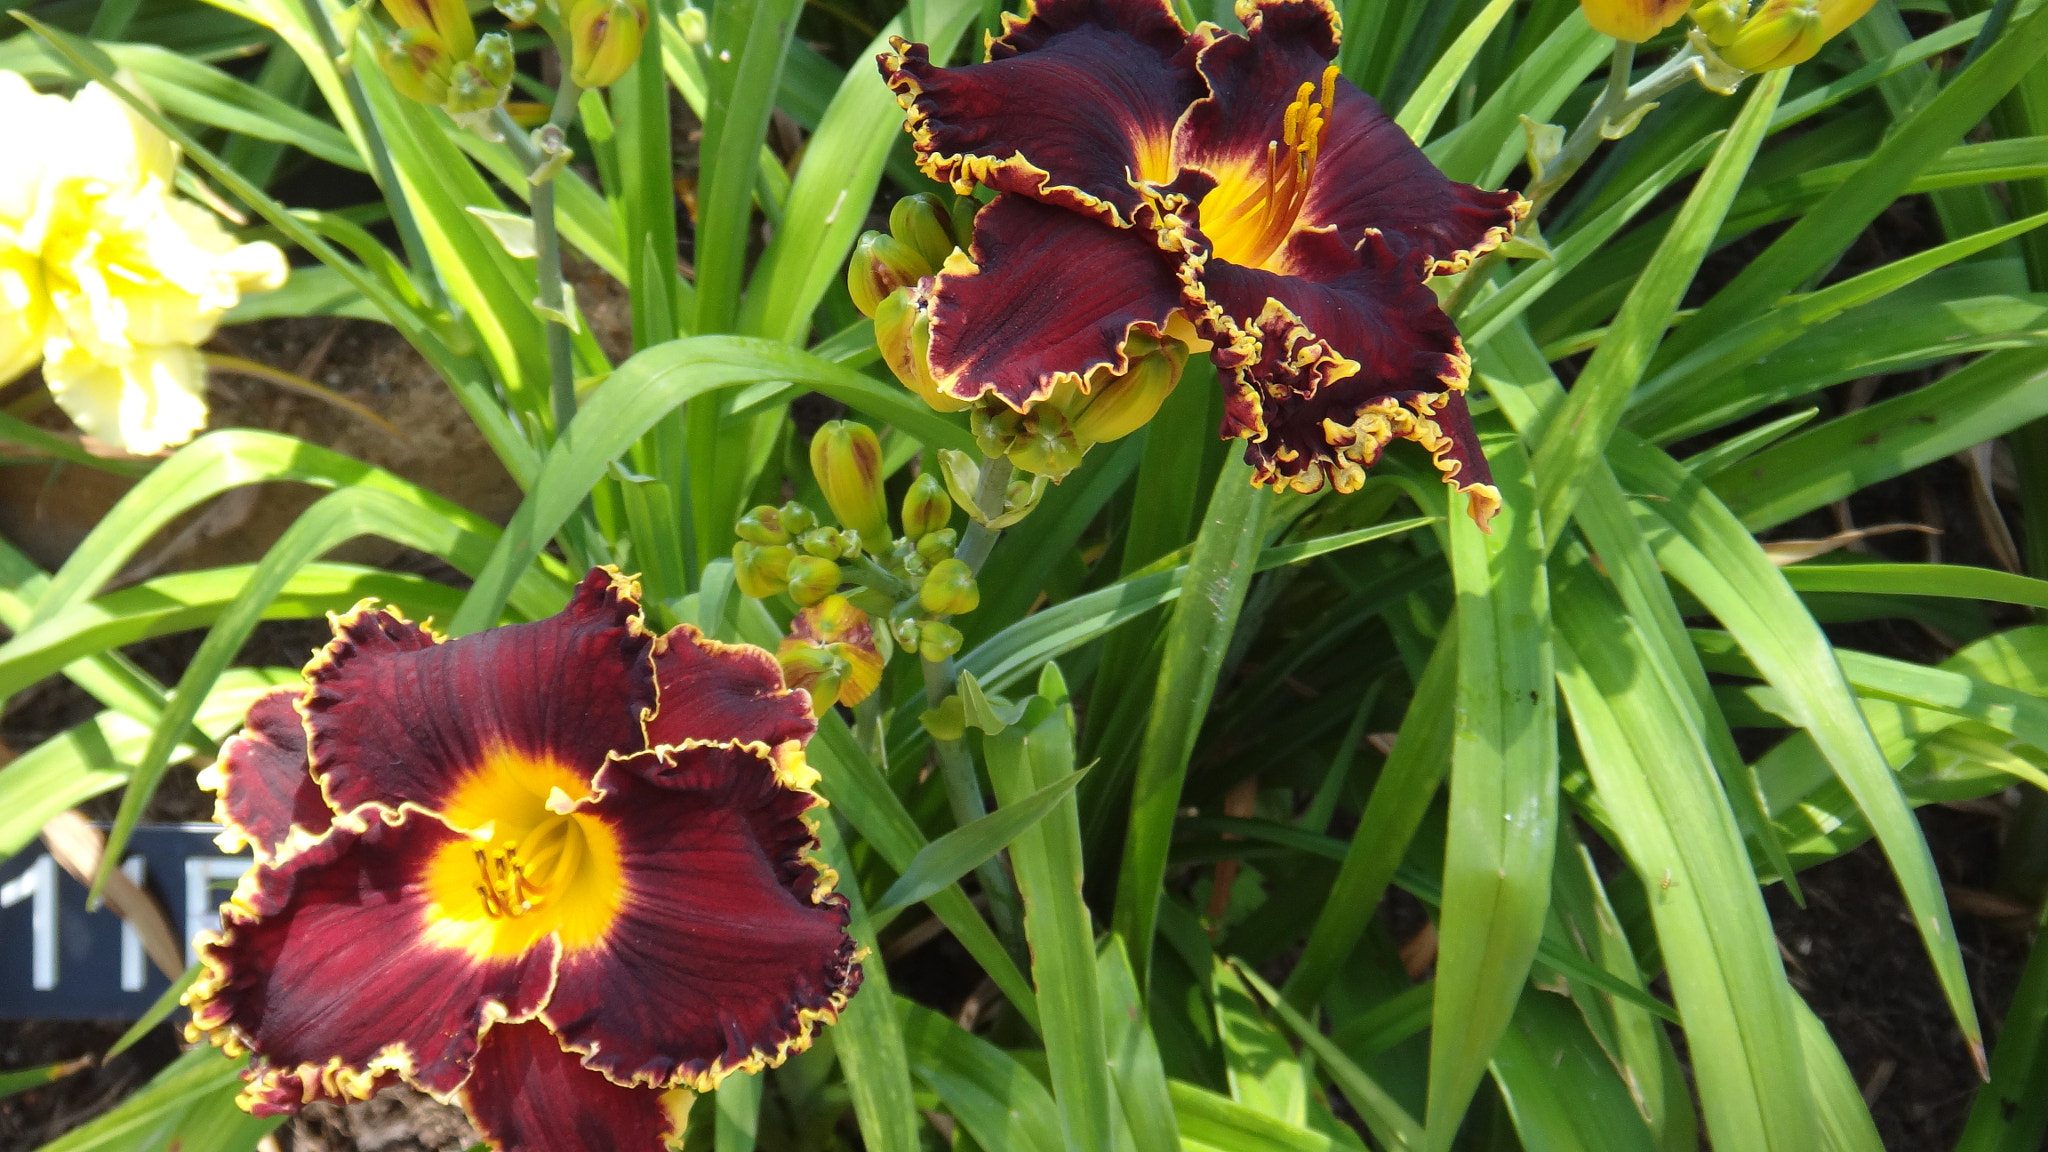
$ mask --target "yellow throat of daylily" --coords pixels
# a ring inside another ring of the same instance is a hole
[[[1282,140],[1269,141],[1263,164],[1249,163],[1219,177],[1217,186],[1204,197],[1201,207],[1202,227],[1220,258],[1244,267],[1266,267],[1280,251],[1293,229],[1306,198],[1331,115],[1339,69],[1331,64],[1322,74],[1319,94],[1316,83],[1304,80],[1283,115]]]
[[[517,956],[557,931],[566,950],[592,946],[604,938],[624,900],[623,873],[617,837],[603,819],[577,809],[590,794],[587,784],[571,769],[506,748],[492,749],[458,787],[442,818],[469,835],[442,848],[429,865],[425,882],[432,899],[427,934],[434,942],[479,956]]]

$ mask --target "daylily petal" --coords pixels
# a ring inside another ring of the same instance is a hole
[[[1174,123],[1185,106],[1203,93],[1187,35],[1163,0],[1042,0],[1027,20],[1005,16],[1005,34],[989,43],[989,62],[957,68],[934,67],[924,46],[897,42],[897,53],[879,57],[883,75],[906,109],[921,169],[964,193],[978,183],[1096,215],[1124,228],[1134,222],[1143,198],[1133,181],[1165,182],[1171,175],[1170,147]]]
[[[807,742],[816,727],[802,698],[786,686],[778,663],[767,652],[749,645],[729,645],[704,637],[696,628],[682,625],[662,637],[655,645],[654,666],[661,706],[646,726],[649,745],[679,745],[687,741],[755,743],[771,749],[789,741]]]
[[[1224,432],[1248,437],[1247,457],[1256,467],[1255,482],[1309,493],[1333,482],[1340,492],[1355,491],[1388,439],[1412,439],[1429,451],[1448,483],[1479,493],[1472,510],[1482,523],[1498,502],[1462,400],[1470,365],[1451,321],[1439,310],[1434,294],[1412,273],[1414,258],[1397,256],[1378,235],[1367,235],[1353,269],[1323,281],[1210,261],[1203,279],[1213,297],[1233,316],[1248,316],[1261,353],[1256,361],[1232,374],[1237,405],[1256,405],[1261,425],[1226,426]],[[1352,255],[1329,233],[1302,233],[1290,242],[1287,263],[1299,268],[1340,268]]]
[[[529,819],[555,787],[573,799],[587,794],[593,777],[612,752],[627,756],[645,747],[643,720],[657,702],[651,663],[652,638],[641,626],[636,582],[601,568],[585,578],[562,613],[543,621],[497,628],[443,643],[424,629],[367,602],[332,622],[335,638],[305,669],[310,686],[303,704],[311,734],[312,769],[336,812],[371,803],[393,809],[406,802],[439,813],[456,827],[475,831],[503,819]]]
[[[701,745],[659,750],[605,769],[596,781],[605,795],[580,813],[605,823],[617,843],[622,892],[610,930],[594,943],[564,950],[557,987],[542,1017],[569,1048],[616,1083],[709,1089],[731,1071],[766,1068],[808,1045],[817,1023],[833,1020],[861,979],[844,899],[828,894],[836,877],[806,857],[815,840],[802,814],[816,801],[807,789],[816,776],[787,744],[771,759],[745,748]]]
[[[33,254],[13,247],[0,238],[0,384],[9,383],[41,360],[53,317],[40,263]],[[0,72],[0,80],[12,74]]]
[[[1320,113],[1325,125],[1303,199],[1292,219],[1296,228],[1332,227],[1347,247],[1355,247],[1369,229],[1381,231],[1396,254],[1424,253],[1437,273],[1461,272],[1473,258],[1503,241],[1529,206],[1515,191],[1489,192],[1447,179],[1375,101],[1339,75],[1328,88],[1333,102]],[[1322,78],[1336,52],[1335,13],[1321,0],[1266,0],[1244,6],[1247,35],[1217,35],[1204,46],[1198,63],[1214,94],[1193,104],[1178,129],[1175,155],[1218,179],[1218,191],[1202,203],[1203,230],[1227,259],[1248,262],[1232,251],[1222,218],[1265,185],[1269,142],[1284,140],[1284,115],[1304,82],[1316,86],[1312,96],[1320,103]]]
[[[61,409],[88,437],[137,455],[153,455],[190,440],[206,424],[205,364],[196,349],[183,345],[139,346],[122,351],[119,359],[102,359],[81,344],[56,336],[45,343],[43,373],[46,384]]]
[[[934,379],[945,393],[969,402],[991,391],[1018,412],[1051,394],[1063,381],[1080,385],[1090,370],[1105,364],[1122,373],[1129,365],[1121,346],[1131,332],[1161,336],[1184,291],[1178,272],[1182,258],[1164,251],[1148,230],[1109,228],[1092,218],[1013,195],[999,196],[976,216],[972,263],[956,255],[940,273],[920,284],[918,302],[931,311],[930,368]]]
[[[468,840],[427,813],[407,812],[393,825],[373,817],[361,831],[341,826],[289,859],[252,868],[223,912],[224,933],[200,945],[205,970],[186,998],[196,1029],[214,1032],[214,1041],[235,1053],[245,1046],[256,1053],[241,1101],[256,1114],[288,1113],[319,1096],[364,1099],[377,1087],[380,1074],[394,1071],[444,1099],[467,1079],[482,1029],[492,1021],[530,1019],[548,999],[559,948],[551,938],[517,956],[481,956],[437,940],[434,928],[442,921],[427,879],[433,862],[448,847]]]
[[[668,1092],[623,1087],[582,1066],[541,1023],[499,1024],[488,1031],[475,1061],[475,1073],[462,1090],[462,1105],[479,1130],[502,1152],[587,1152],[598,1149],[622,1152],[666,1152],[672,1139],[678,1147],[692,1097],[682,1089]]]
[[[296,705],[300,690],[280,687],[259,698],[248,711],[244,729],[225,743],[217,763],[200,774],[200,784],[216,793],[215,820],[224,827],[215,842],[230,854],[248,846],[259,864],[295,852],[328,832],[333,816],[310,772],[305,727]]]
[[[15,72],[0,70],[0,123],[8,124],[8,162],[0,166],[0,223],[17,230],[34,214],[49,157],[57,138],[64,133],[68,102],[59,96],[37,93],[24,77]]]

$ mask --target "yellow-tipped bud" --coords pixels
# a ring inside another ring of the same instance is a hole
[[[1749,14],[1749,0],[1700,0],[1691,10],[1690,14],[1693,21],[1715,46],[1725,46],[1738,35]]]
[[[895,239],[918,254],[932,270],[943,265],[955,247],[950,216],[942,202],[930,193],[918,193],[898,200],[891,210],[890,231]]]
[[[402,27],[377,42],[376,60],[380,69],[399,93],[412,100],[431,105],[439,105],[448,95],[448,85],[454,62],[443,39],[427,27]]]
[[[1169,338],[1155,351],[1139,356],[1126,344],[1133,361],[1123,375],[1111,375],[1101,370],[1091,376],[1091,391],[1085,403],[1071,418],[1072,431],[1083,445],[1114,441],[1134,432],[1151,420],[1177,385],[1187,360],[1187,346]]]
[[[953,529],[945,528],[918,537],[914,555],[927,565],[935,565],[952,557],[957,546],[958,535]]]
[[[1079,465],[1086,449],[1076,437],[1065,416],[1058,408],[1048,404],[1040,404],[1024,417],[1019,433],[1006,454],[1012,464],[1023,471],[1045,476],[1057,482]]]
[[[830,526],[821,526],[805,533],[797,542],[797,546],[811,556],[835,560],[841,557],[844,551],[840,529]]]
[[[929,621],[921,624],[919,630],[918,654],[923,660],[934,661],[944,660],[959,652],[964,639],[959,630],[944,622]]]
[[[934,266],[914,248],[890,234],[871,230],[862,235],[849,261],[847,275],[847,285],[850,297],[862,314],[873,317],[884,300],[897,290],[914,286],[924,277],[931,274]]]
[[[764,599],[784,590],[788,582],[789,565],[796,556],[788,546],[779,544],[765,545],[742,541],[735,544],[732,552],[735,582],[744,594],[757,599]]]
[[[973,611],[979,604],[979,591],[972,571],[965,562],[954,557],[935,564],[919,590],[918,598],[920,606],[926,611],[938,615],[952,615]]]
[[[914,479],[904,497],[901,507],[901,518],[904,534],[912,539],[920,539],[945,527],[951,516],[952,504],[941,478],[928,473],[922,473]]]
[[[1619,40],[1638,43],[1646,41],[1675,22],[1685,13],[1689,0],[1581,0],[1581,7],[1587,19],[1598,32]]]
[[[1752,16],[1727,44],[1719,46],[1719,55],[1729,65],[1747,72],[1757,73],[1789,67],[1810,59],[1825,42],[1824,27],[1817,0],[1767,0],[1763,7]]]
[[[954,412],[969,408],[970,402],[960,400],[942,391],[929,371],[930,330],[928,314],[915,304],[908,289],[900,289],[891,293],[875,308],[874,321],[877,346],[885,362],[900,381],[937,412]]]
[[[454,57],[467,57],[475,43],[474,29],[464,0],[384,0],[384,8],[401,29],[416,28],[436,33]]]
[[[778,511],[781,529],[793,538],[799,536],[817,526],[818,521],[815,514],[805,505],[796,501],[788,501]]]
[[[1866,14],[1874,6],[1875,0],[1820,0],[1823,39],[1833,39]]]
[[[812,438],[809,454],[813,474],[840,524],[855,531],[873,547],[883,548],[891,537],[883,481],[883,461],[880,441],[870,427],[855,421],[835,420],[822,425]]]
[[[787,574],[787,591],[798,604],[806,606],[817,603],[834,592],[842,581],[842,573],[836,561],[811,555],[797,555],[790,562]]]
[[[575,0],[568,13],[568,32],[571,43],[571,79],[582,88],[605,87],[617,81],[639,59],[647,17],[646,7],[637,0]]]
[[[790,534],[783,528],[779,511],[775,507],[763,505],[752,509],[739,520],[735,527],[735,533],[740,539],[761,545],[786,544],[791,539]]]

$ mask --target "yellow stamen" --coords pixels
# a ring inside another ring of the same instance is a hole
[[[1315,164],[1324,144],[1334,106],[1337,67],[1331,65],[1322,72],[1319,92],[1316,81],[1303,81],[1282,114],[1280,139],[1269,141],[1262,183],[1255,169],[1220,184],[1205,203],[1204,227],[1223,259],[1249,266],[1265,266],[1284,246],[1307,199]],[[1293,162],[1282,163],[1283,147]]]

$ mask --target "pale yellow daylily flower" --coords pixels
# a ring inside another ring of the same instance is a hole
[[[269,243],[239,244],[206,209],[172,194],[178,151],[168,139],[99,84],[87,85],[72,101],[37,94],[18,76],[0,71],[0,123],[36,125],[0,158],[0,374],[0,381],[11,379],[41,360],[45,381],[58,404],[89,437],[135,454],[154,454],[189,440],[206,423],[205,370],[197,350],[244,291],[275,289],[288,273],[282,253]]]

